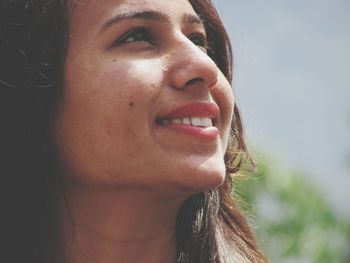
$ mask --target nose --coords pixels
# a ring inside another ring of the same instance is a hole
[[[218,79],[218,69],[216,65],[212,59],[199,47],[186,38],[185,40],[180,41],[176,43],[176,46],[173,50],[171,56],[169,56],[170,62],[168,67],[171,86],[177,89],[185,90],[190,87],[198,86],[210,89],[216,86]]]

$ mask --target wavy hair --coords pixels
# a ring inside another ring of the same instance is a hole
[[[60,247],[59,240],[61,225],[58,204],[58,199],[64,192],[62,177],[56,164],[55,146],[52,141],[50,128],[55,117],[62,90],[63,68],[68,38],[68,0],[0,0],[0,114],[2,127],[0,131],[1,155],[0,171],[1,177],[1,200],[5,201],[2,206],[1,239],[7,244],[0,256],[0,262],[33,262],[37,263],[58,262]],[[238,108],[235,105],[231,133],[231,139],[225,156],[226,170],[226,177],[223,185],[216,189],[190,197],[182,206],[178,215],[176,229],[178,263],[197,263],[267,262],[257,246],[253,234],[232,197],[232,177],[238,172],[247,152],[243,137],[243,131]],[[209,41],[208,55],[212,58],[229,81],[232,82],[232,51],[228,35],[215,9],[210,0],[188,0],[204,21]]]

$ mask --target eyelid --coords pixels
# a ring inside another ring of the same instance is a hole
[[[130,28],[132,29],[128,30],[116,39],[112,44],[110,48],[112,48],[124,45],[136,43],[148,43],[153,46],[157,45],[155,37],[151,31],[151,28],[147,27],[141,25],[141,26]],[[202,32],[202,30],[196,30],[186,36],[195,45],[199,48],[206,52],[208,51],[208,40],[205,32]],[[135,38],[130,40],[128,42],[128,38]]]
[[[206,50],[208,49],[208,40],[206,34],[201,32],[197,32],[193,33],[189,35],[188,36],[189,39],[193,42],[192,39],[196,37],[198,41],[198,39],[203,43],[193,43],[195,44],[200,47]]]
[[[130,43],[139,42],[149,42],[150,44],[154,44],[154,39],[151,33],[149,28],[141,26],[141,27],[132,28],[125,33],[123,34],[119,37],[113,42],[112,47]],[[143,35],[144,39],[143,40],[127,41],[126,40],[131,37],[135,36],[137,34]]]

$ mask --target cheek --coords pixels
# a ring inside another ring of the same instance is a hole
[[[230,84],[222,74],[220,74],[219,79],[218,88],[212,90],[212,94],[219,107],[221,111],[221,140],[223,152],[225,152],[229,141],[231,126],[233,115],[234,103],[234,98],[232,89]]]
[[[150,75],[149,67],[142,65],[134,66],[130,63],[124,63],[123,67],[114,66],[104,70],[92,72],[84,70],[73,65],[67,65],[65,93],[59,116],[59,123],[56,136],[61,150],[61,154],[68,163],[72,173],[88,173],[92,176],[103,171],[108,174],[121,168],[119,164],[134,158],[140,148],[149,136],[147,129],[152,111],[153,102],[158,96],[160,84],[156,80],[155,74]]]
[[[127,105],[127,109],[134,109],[139,105],[145,104],[157,91],[157,85],[155,84],[157,77],[150,69],[154,69],[153,65],[138,63],[132,63],[118,60],[115,62],[111,62],[95,70],[88,70],[80,68],[71,63],[67,68],[66,81],[66,94],[65,99],[73,105],[78,104],[87,108],[91,114],[98,112],[108,113],[108,107],[111,111],[115,110],[117,114]]]
[[[231,85],[222,74],[221,72],[219,75],[219,84],[218,84],[220,88],[213,90],[213,95],[219,106],[222,112],[222,120],[225,132],[227,133],[230,127],[231,121],[232,121],[234,105],[235,102]]]

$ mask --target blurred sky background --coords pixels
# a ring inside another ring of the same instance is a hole
[[[350,217],[350,46],[350,0],[305,0],[301,1],[273,0],[213,0],[229,32],[234,48],[235,59],[234,88],[243,116],[248,142],[251,146],[273,157],[279,165],[302,172],[321,188],[336,213],[342,216]]]

